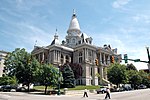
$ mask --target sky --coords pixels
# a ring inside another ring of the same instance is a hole
[[[122,59],[124,54],[128,54],[128,59],[140,59],[144,61],[148,61],[148,58],[146,48],[150,46],[150,8],[149,3],[150,5],[150,0],[0,0],[0,50],[2,50],[10,52],[15,50],[15,48],[25,48],[29,52],[33,51],[34,45],[42,46],[46,46],[50,45],[53,39],[57,28],[57,32],[60,41],[65,40],[73,12],[74,8],[80,25],[81,31],[85,33],[89,36],[93,38],[93,45],[103,47],[104,44],[111,45],[112,48],[117,48],[118,54],[122,54]],[[137,62],[129,61],[129,63],[133,63],[138,69],[143,69],[148,68],[146,63]],[[121,62],[124,63],[124,61]]]

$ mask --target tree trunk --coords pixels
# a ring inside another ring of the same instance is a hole
[[[28,92],[30,92],[30,83],[28,83]]]
[[[47,92],[47,85],[45,85],[45,95]]]

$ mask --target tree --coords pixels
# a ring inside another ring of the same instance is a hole
[[[136,70],[137,71],[136,67],[131,63],[132,64],[127,64],[127,70]]]
[[[147,86],[148,87],[150,87],[150,83],[149,74],[143,71],[139,71],[139,75],[141,76],[142,80],[141,84],[143,84]]]
[[[57,80],[63,76],[60,74],[58,69],[52,65],[44,64],[42,65],[41,65],[40,69],[38,71],[38,81],[45,86],[45,95],[47,92],[47,87],[50,86],[54,86],[52,87],[57,86],[58,83],[59,85],[58,81],[60,80]]]
[[[32,55],[24,50],[26,49],[22,49],[18,48],[16,50],[11,53],[8,54],[4,63],[7,68],[8,72],[8,75],[11,76],[15,76],[20,84],[21,83],[22,83],[27,85],[28,87],[28,92],[29,90],[30,83],[34,82],[34,78],[36,75],[36,73],[38,69],[40,64],[39,63],[35,58],[31,56]]]
[[[126,69],[125,65],[117,64],[119,63],[113,63],[115,64],[111,64],[108,69],[108,80],[114,84],[115,84],[118,86],[120,85],[118,84],[125,83],[127,82],[127,76]]]
[[[63,67],[62,73],[63,79],[63,87],[67,88],[71,88],[75,87],[75,79],[73,71],[69,65],[70,64],[65,64]]]
[[[0,77],[0,85],[16,85],[17,83],[17,81],[15,77],[3,76],[5,77]]]
[[[76,63],[71,63],[69,64],[71,68],[73,71],[75,79],[77,79],[82,76],[83,71],[82,70],[82,66],[80,64]]]
[[[135,90],[136,88],[137,90],[137,86],[141,84],[142,80],[142,77],[140,76],[138,71],[132,70],[130,70],[126,73],[128,73],[128,78],[129,82]]]

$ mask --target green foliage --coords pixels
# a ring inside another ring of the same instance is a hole
[[[139,74],[138,71],[133,70],[129,70],[128,73],[128,79],[130,84],[132,84],[132,87],[137,88],[137,86],[141,84],[142,80],[142,78]]]
[[[28,90],[29,88],[29,84],[33,82],[34,82],[34,78],[38,69],[39,65],[40,65],[37,60],[33,57],[32,57],[30,53],[26,52],[25,49],[23,49],[17,48],[16,50],[11,53],[8,54],[6,58],[4,63],[7,68],[9,73],[7,74],[10,76],[15,76],[17,79],[19,83],[23,83],[28,85]]]
[[[38,77],[37,75],[38,82],[39,82],[45,86],[45,95],[47,91],[47,86],[53,86],[53,87],[58,85],[59,83],[58,82],[59,80],[57,79],[62,78],[61,72],[60,74],[58,68],[57,68],[52,65],[44,64],[42,65],[41,65],[40,69],[38,71]]]
[[[132,64],[127,64],[127,70],[136,70],[137,71],[136,67],[131,63]]]
[[[119,85],[117,84],[122,84],[127,83],[132,85],[132,87],[136,89],[138,85],[143,84],[147,86],[148,87],[150,87],[150,82],[149,75],[143,71],[138,71],[134,65],[132,64],[128,64],[127,66],[115,63],[115,64],[110,65],[109,69],[108,70],[108,80],[114,84]]]
[[[40,83],[44,84],[45,86],[46,84],[49,85],[54,86],[58,84],[59,72],[59,70],[55,67],[52,65],[45,64],[41,65],[41,66],[38,72],[39,75],[38,75]]]
[[[98,89],[101,87],[99,86],[94,86],[88,85],[90,86],[77,86],[73,88],[69,88],[68,90],[84,90],[85,88],[89,90]]]
[[[71,68],[73,71],[75,79],[77,79],[82,76],[83,71],[82,70],[82,66],[80,64],[76,63],[71,63],[69,64]]]
[[[148,87],[150,87],[150,83],[149,74],[143,71],[139,71],[139,75],[141,76],[142,80],[141,84],[143,84],[147,86]]]
[[[68,90],[84,90],[85,88],[89,90],[98,89],[101,87],[99,86],[90,86],[92,85],[85,86],[79,85],[81,86],[77,86],[73,88],[68,88]],[[39,90],[44,90],[44,87],[46,86],[34,86],[34,89]],[[53,88],[49,87],[47,88],[51,89]],[[63,91],[64,89],[65,88],[60,89]]]
[[[100,78],[100,74],[98,73],[96,73],[95,76],[98,76],[96,77]]]
[[[127,82],[127,78],[126,67],[127,66],[116,63],[113,63],[115,64],[111,64],[108,70],[108,80],[114,84],[117,84],[118,85],[122,83],[126,83]]]
[[[67,88],[71,88],[75,87],[75,79],[73,71],[69,65],[67,64],[63,66],[62,74],[63,76],[63,80],[64,78],[63,82],[63,86],[61,86]]]
[[[5,77],[0,77],[0,85],[16,85],[17,83],[17,81],[15,77],[3,76]]]

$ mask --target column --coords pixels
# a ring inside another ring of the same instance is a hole
[[[51,62],[50,57],[50,51],[48,51],[48,63],[50,63]]]
[[[69,62],[71,62],[71,57],[69,55]]]
[[[110,60],[110,55],[108,55],[108,64],[109,66],[111,61]]]
[[[66,56],[65,54],[63,57],[63,64],[66,63],[66,58],[65,60]]]
[[[61,52],[59,50],[58,58],[58,62],[61,63],[61,59],[60,61],[61,57]]]
[[[100,84],[104,83],[103,82],[102,80],[103,78],[103,68],[104,67],[100,66]]]
[[[105,72],[104,76],[105,75],[104,77],[107,81],[107,68],[106,66],[104,72],[105,70],[104,74]]]
[[[42,52],[42,62],[44,62],[44,52]]]
[[[40,63],[40,52],[38,55],[38,60]]]
[[[94,85],[98,85],[98,76],[97,78],[96,73],[98,73],[98,69],[96,65],[94,68]]]
[[[89,60],[87,58],[87,49],[85,47],[85,61]]]
[[[106,65],[106,56],[105,58],[106,55],[105,54],[103,55],[104,59],[104,65]]]
[[[85,48],[83,48],[82,57],[84,62],[86,62],[85,53]]]
[[[53,61],[55,61],[55,51],[54,49],[53,56],[54,54]]]
[[[100,51],[99,58],[99,62],[101,66],[102,64],[102,56],[101,58],[102,55]]]

